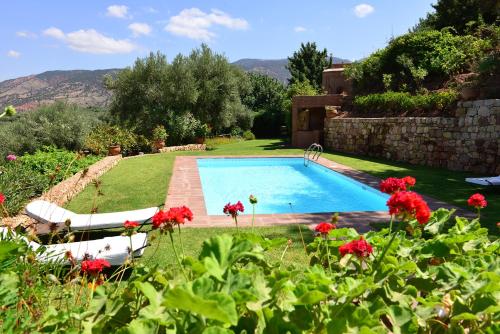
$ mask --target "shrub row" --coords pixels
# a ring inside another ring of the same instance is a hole
[[[356,111],[367,113],[395,113],[414,112],[418,111],[425,112],[433,112],[437,111],[441,113],[452,110],[456,104],[459,95],[454,91],[448,91],[434,92],[426,94],[411,95],[410,93],[402,92],[390,92],[375,94],[371,94],[363,96],[357,96],[354,100],[354,104]]]
[[[30,199],[39,196],[51,186],[73,175],[79,171],[84,169],[100,159],[96,156],[81,156],[80,154],[61,149],[57,149],[53,147],[47,147],[32,154],[28,154],[14,161],[8,162],[0,166],[0,192],[10,199],[4,205],[6,210],[10,215],[14,215],[18,213]]]

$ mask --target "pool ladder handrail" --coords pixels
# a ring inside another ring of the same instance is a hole
[[[320,144],[316,143],[313,143],[305,150],[304,155],[304,166],[308,167],[309,161],[313,160],[317,161],[323,152],[323,148]],[[311,159],[311,155],[312,153],[312,157]]]

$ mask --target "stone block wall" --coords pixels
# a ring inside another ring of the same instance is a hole
[[[386,158],[392,160],[445,168],[452,170],[469,171],[487,174],[500,174],[500,99],[459,102],[455,117],[401,117],[379,118],[325,118],[325,147],[332,150],[369,156]]]

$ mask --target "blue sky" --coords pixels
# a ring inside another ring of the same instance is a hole
[[[0,2],[0,11],[3,15],[0,24],[0,80],[58,69],[86,69],[119,68],[131,65],[136,58],[145,56],[151,51],[161,50],[170,60],[178,53],[187,54],[192,49],[204,42],[218,52],[223,53],[232,61],[244,58],[274,59],[287,57],[297,50],[301,42],[314,41],[322,48],[326,47],[334,56],[355,60],[366,56],[385,45],[390,37],[400,35],[416,24],[420,18],[430,11],[433,0],[312,0],[308,1],[282,0],[250,0],[172,1],[159,0],[141,1],[103,1],[17,0]]]

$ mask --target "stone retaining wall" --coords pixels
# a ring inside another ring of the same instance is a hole
[[[161,154],[162,153],[177,151],[205,151],[206,149],[206,144],[190,144],[186,145],[180,146],[175,146],[165,147],[159,150]]]
[[[326,118],[325,123],[325,147],[332,150],[370,156],[387,158],[392,160],[445,168],[452,170],[470,171],[487,174],[500,174],[500,99],[460,102],[456,112],[456,117],[401,117],[379,118]]]

